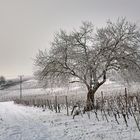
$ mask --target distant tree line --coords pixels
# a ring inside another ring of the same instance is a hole
[[[0,90],[2,90],[8,88],[17,84],[19,84],[19,80],[14,81],[12,80],[5,80],[7,79],[3,76],[0,76]]]
[[[4,76],[0,76],[0,85],[5,84],[6,80]]]

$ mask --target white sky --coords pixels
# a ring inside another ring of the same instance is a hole
[[[116,19],[119,17],[127,17],[127,19],[140,25],[140,15],[139,17],[140,9],[140,0],[0,0],[0,75],[3,75],[7,77],[15,77],[21,74],[24,75],[33,75],[33,60],[35,56],[39,49],[49,49],[50,43],[53,39],[53,36],[55,32],[59,31],[60,27],[62,29],[70,30],[77,27],[81,25],[81,21],[89,21],[93,22],[95,26],[104,26],[107,19]]]

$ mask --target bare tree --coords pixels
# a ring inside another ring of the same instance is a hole
[[[91,110],[94,106],[94,97],[95,93],[99,87],[105,83],[108,71],[114,70],[120,72],[134,72],[134,74],[139,73],[139,64],[140,64],[139,60],[140,37],[140,33],[136,25],[129,22],[125,19],[121,18],[114,23],[110,21],[108,21],[106,26],[102,28],[98,29],[94,32],[93,28],[93,24],[89,22],[84,22],[77,32],[77,30],[73,30],[72,32],[68,33],[62,30],[57,34],[55,34],[55,38],[51,45],[52,45],[50,52],[44,51],[39,51],[38,55],[36,56],[35,63],[37,67],[36,75],[42,80],[44,80],[47,84],[50,80],[54,83],[65,81],[63,82],[69,81],[69,83],[79,82],[85,84],[88,90],[87,97],[87,103],[86,110]]]
[[[0,85],[5,84],[6,80],[4,76],[0,76]]]

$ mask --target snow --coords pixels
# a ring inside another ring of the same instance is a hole
[[[99,113],[99,122],[96,118],[94,113],[90,113],[90,119],[88,118],[88,114],[83,115],[83,118],[81,115],[77,116],[73,120],[72,116],[66,116],[66,110],[64,110],[60,113],[56,113],[51,111],[47,109],[43,113],[42,109],[38,108],[24,106],[15,104],[12,102],[0,102],[0,140],[140,140],[140,133],[137,128],[133,117],[128,119],[128,123],[129,127],[126,126],[122,118],[119,120],[120,124],[118,125],[114,119],[114,117],[109,117],[109,123],[106,122],[105,117],[103,121],[101,114]],[[82,88],[78,86],[73,86],[62,88],[51,88],[43,89],[35,86],[37,85],[36,80],[29,80],[24,82],[23,83],[23,97],[42,95],[40,96],[46,95],[50,96],[55,95],[59,96],[64,95],[72,95],[75,99],[76,97],[84,99],[86,98],[82,95],[86,95],[87,91]],[[136,93],[139,89],[139,83],[132,84],[128,87],[124,85],[114,82],[108,80],[98,91],[99,92],[103,91],[104,95],[108,95],[124,93],[124,88],[127,87],[128,93],[132,92]],[[10,88],[6,90],[0,90],[0,101],[7,98],[14,97],[19,98],[19,85]],[[96,94],[100,96],[100,94]]]
[[[44,89],[39,86],[37,82],[38,81],[33,78],[29,78],[28,80],[23,82],[22,85],[22,93],[23,97],[30,97],[34,96],[39,97],[45,97],[58,95],[63,96],[61,95],[77,96],[81,98],[87,97],[86,96],[87,92],[86,88],[82,85],[83,86],[76,84],[71,84],[67,87],[52,88],[48,88]],[[124,91],[125,87],[126,87],[129,93],[136,93],[140,90],[139,85],[139,83],[132,83],[128,85],[113,81],[110,81],[108,78],[104,85],[101,86],[97,91],[97,97],[99,94],[99,97],[102,90],[105,96],[106,95],[115,95],[124,94]],[[18,85],[14,85],[16,86],[9,87],[8,89],[0,90],[0,101],[3,101],[12,100],[16,98],[19,98],[20,92],[19,88],[21,87]]]
[[[75,96],[79,98],[85,98],[87,93],[87,89],[86,91],[85,87],[75,86],[71,85],[70,87],[56,88],[47,88],[45,89],[37,87],[30,88],[29,84],[30,85],[32,85],[32,82],[31,81],[25,82],[25,86],[23,83],[22,96],[26,98],[30,97],[34,97],[33,96],[37,98],[43,97],[47,98],[48,97],[58,95],[56,96],[61,96],[66,95],[70,96],[70,98]],[[128,93],[132,93],[130,94],[136,93],[140,90],[139,85],[139,83],[131,84],[131,85],[127,87],[126,85],[120,84],[115,82],[107,81],[106,83],[99,88],[96,95],[99,96],[101,96],[101,91],[103,91],[104,95],[117,95],[124,94],[125,88],[126,87],[128,91]],[[19,98],[20,93],[19,86],[20,85],[9,88],[11,89],[0,90],[0,101],[5,101],[12,100],[16,98]]]
[[[0,102],[0,140],[140,140],[140,133],[137,128],[133,118],[132,117],[128,120],[129,122],[128,123],[129,127],[126,127],[124,122],[120,119],[120,125],[118,125],[115,121],[113,117],[109,117],[109,122],[108,124],[104,118],[104,121],[100,115],[99,118],[100,121],[97,121],[95,116],[94,113],[90,113],[90,119],[89,119],[87,114],[84,114],[83,117],[79,115],[74,118],[76,119],[72,119],[72,116],[66,116],[66,110],[62,110],[64,111],[60,113],[55,113],[47,109],[43,112],[41,108],[29,107],[15,104],[12,102]]]
[[[1,117],[0,126],[0,140],[41,140],[49,138],[49,134],[47,132],[48,127],[44,125],[43,126],[43,122],[38,118],[40,117],[35,115],[39,115],[39,112],[36,114],[35,110],[33,110],[30,108],[26,109],[25,107],[15,105],[13,102],[2,102],[4,103],[0,103],[0,119]]]

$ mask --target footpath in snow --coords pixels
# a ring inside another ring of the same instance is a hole
[[[0,140],[43,140],[47,139],[49,140],[49,133],[47,132],[48,128],[45,124],[44,126],[43,123],[40,119],[38,115],[39,115],[39,109],[38,112],[37,112],[31,108],[29,108],[22,106],[16,105],[12,102],[1,102],[0,105]]]
[[[63,113],[59,113],[57,114],[51,111],[47,110],[43,113],[42,109],[32,107],[28,107],[20,105],[17,105],[12,102],[0,102],[0,140],[140,140],[140,133],[137,129],[135,125],[134,120],[130,120],[129,124],[133,125],[131,127],[127,127],[126,128],[125,123],[121,122],[122,125],[117,125],[115,121],[112,119],[108,124],[104,119],[104,121],[99,118],[101,121],[98,122],[95,117],[94,114],[91,114],[91,118],[89,119],[86,113],[83,117],[79,116],[76,116],[75,119],[72,119],[72,116],[66,116],[64,112]]]

